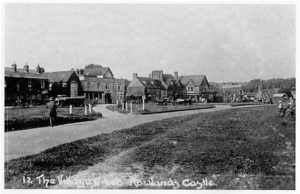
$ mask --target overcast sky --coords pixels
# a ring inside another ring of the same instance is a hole
[[[141,76],[147,76],[153,70],[162,70],[166,73],[173,74],[175,70],[181,75],[189,75],[206,74],[209,81],[221,82],[226,81],[249,81],[256,78],[268,79],[273,78],[287,78],[296,76],[295,59],[296,35],[296,5],[203,5],[199,4],[171,5],[132,5],[78,4],[5,4],[5,66],[9,68],[14,60],[21,69],[27,62],[31,70],[38,65],[45,68],[46,72],[67,70],[81,68],[88,64],[94,63],[110,68],[116,78],[125,78],[131,80],[133,72]]]

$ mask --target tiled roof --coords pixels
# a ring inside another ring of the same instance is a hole
[[[15,72],[11,69],[13,68],[5,67],[5,77],[23,78],[38,79],[48,79],[45,75],[45,73],[39,74],[34,70],[30,70],[30,68],[28,73],[23,70],[25,69],[21,69],[19,68],[18,67],[17,72]]]
[[[163,81],[166,82],[168,82],[166,81],[170,79],[174,79],[174,78],[172,74],[163,74]]]
[[[154,80],[150,78],[144,77],[137,77],[138,80],[142,83],[145,88],[154,89],[165,89],[165,88],[161,82],[162,81],[156,80]]]
[[[274,94],[273,97],[282,97],[286,95],[285,93],[277,93],[279,94]]]
[[[186,85],[190,80],[194,80],[193,81],[196,85],[200,85],[206,76],[204,75],[188,75],[186,76],[180,76],[179,79],[180,80],[182,84]]]
[[[109,69],[109,67],[101,67],[99,68],[92,68],[84,69],[84,71],[83,75],[88,76],[103,76]]]
[[[45,76],[47,76],[51,83],[52,82],[67,82],[74,71],[61,71],[57,72],[53,72],[45,73],[44,72]]]

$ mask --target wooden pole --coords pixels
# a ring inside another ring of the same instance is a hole
[[[70,107],[69,112],[71,116],[72,113],[72,105],[70,105]]]

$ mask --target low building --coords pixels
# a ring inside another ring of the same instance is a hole
[[[69,70],[71,71],[65,71],[49,72],[44,74],[49,80],[49,96],[56,97],[59,95],[70,97],[82,96],[83,92],[81,86],[81,82],[80,82],[79,78],[74,70]]]
[[[278,101],[283,101],[288,100],[288,98],[287,94],[283,93],[276,93],[278,94],[274,94],[272,98],[273,98],[273,100],[274,104],[278,104],[280,102]]]
[[[83,89],[83,95],[89,100],[91,100],[97,103],[104,103],[106,104],[115,103],[119,100],[123,101],[126,95],[128,81],[125,79],[118,79],[114,78],[113,74],[109,67],[102,67],[101,65],[91,64],[90,65],[86,65],[84,69],[77,69],[76,71],[79,78],[81,82],[81,85]]]
[[[154,79],[146,77],[138,77],[138,76],[137,72],[133,74],[133,78],[132,80],[128,86],[127,93],[127,95],[130,100],[135,99],[139,102],[141,102],[142,98],[142,96],[145,96],[147,102],[148,101],[162,99],[167,96],[167,89],[164,85],[161,80],[157,79]]]
[[[42,103],[48,96],[48,78],[44,74],[45,70],[38,65],[35,70],[29,69],[29,65],[26,63],[23,68],[17,68],[17,64],[14,62],[11,67],[5,67],[5,106],[14,105],[20,105],[20,103],[30,105],[28,104]]]

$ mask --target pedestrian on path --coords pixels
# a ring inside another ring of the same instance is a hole
[[[50,126],[53,127],[54,123],[55,120],[56,122],[57,118],[57,114],[56,110],[57,108],[57,104],[55,102],[53,97],[50,97],[49,101],[50,99],[50,101],[51,102],[47,103],[47,107],[49,110]]]

